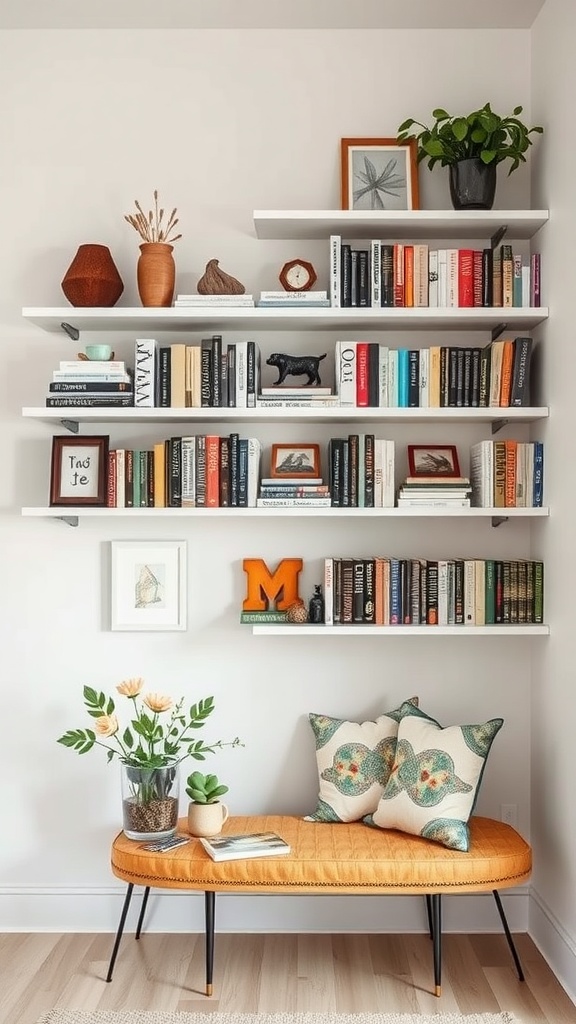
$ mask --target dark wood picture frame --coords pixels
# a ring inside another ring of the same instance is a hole
[[[460,469],[456,445],[429,444],[427,445],[407,445],[408,453],[409,473],[410,477],[437,477],[441,479],[447,479],[453,477],[460,477]]]
[[[320,445],[309,443],[280,443],[272,445],[271,456],[270,477],[275,479],[296,478],[304,480],[321,477]]]
[[[106,506],[109,435],[54,435],[52,442],[52,450],[50,480],[50,506],[90,506],[101,507]],[[95,467],[92,463],[92,458],[97,460]]]
[[[376,211],[419,210],[417,146],[415,139],[398,142],[395,138],[343,138],[341,142],[341,205],[343,210],[371,210]],[[374,186],[370,189],[368,179],[363,183],[366,190],[363,198],[354,199],[355,186],[353,169],[354,157],[359,158],[364,150],[369,163],[363,169],[374,181]],[[387,172],[389,186],[397,179],[396,167],[389,167],[390,160],[394,158],[395,150],[397,156],[402,155],[406,170],[405,186],[388,189],[376,187],[376,182]],[[375,154],[390,154],[381,170],[370,160],[369,153]],[[399,192],[394,202],[393,191]]]

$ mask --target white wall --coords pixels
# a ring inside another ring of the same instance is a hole
[[[552,516],[549,529],[535,531],[538,550],[546,562],[548,608],[554,631],[549,643],[541,646],[535,661],[532,700],[532,837],[534,853],[530,930],[571,994],[576,999],[576,861],[574,855],[576,812],[573,789],[574,727],[576,712],[576,692],[574,686],[573,622],[574,598],[572,583],[576,569],[573,510],[575,494],[574,477],[569,468],[575,425],[573,378],[574,319],[572,305],[576,264],[573,247],[576,224],[573,165],[576,154],[576,145],[568,129],[576,80],[572,43],[576,33],[576,9],[562,0],[548,0],[533,29],[532,64],[533,115],[547,125],[546,141],[534,166],[534,204],[550,204],[550,227],[541,233],[545,272],[545,287],[553,313],[547,328],[543,348],[544,388],[552,409],[546,432],[547,448],[546,485]]]
[[[530,36],[527,31],[421,32],[349,31],[13,32],[0,33],[0,123],[4,245],[0,246],[1,401],[2,615],[4,719],[0,757],[4,814],[13,827],[2,849],[0,927],[92,929],[113,926],[118,888],[108,870],[109,843],[119,824],[118,777],[97,751],[82,759],[55,743],[61,732],[84,723],[80,689],[84,683],[109,691],[123,678],[142,674],[152,688],[193,699],[214,693],[217,710],[204,738],[242,736],[245,748],[220,754],[209,763],[230,785],[229,802],[235,813],[266,811],[305,813],[315,805],[315,761],[308,711],[355,717],[372,716],[417,692],[425,709],[446,724],[502,715],[506,725],[494,744],[477,810],[498,817],[501,802],[517,804],[521,832],[530,829],[530,646],[518,639],[256,638],[237,622],[244,589],[241,558],[302,556],[307,562],[302,593],[309,598],[325,554],[395,552],[433,556],[520,557],[528,553],[529,529],[519,521],[493,531],[488,522],[452,523],[353,521],[199,521],[147,523],[83,519],[76,531],[54,521],[21,520],[20,506],[46,504],[51,430],[39,423],[20,419],[22,405],[41,405],[52,368],[94,338],[84,334],[79,344],[43,332],[20,319],[22,305],[64,305],[59,283],[80,242],[108,243],[126,284],[121,304],[136,304],[135,275],[138,237],[122,218],[137,197],[146,208],[155,187],[168,208],[177,204],[184,238],[177,243],[178,291],[192,291],[206,261],[214,256],[252,292],[273,287],[282,262],[299,255],[313,259],[326,286],[327,244],[257,241],[252,226],[253,208],[339,207],[339,138],[347,136],[392,136],[406,115],[426,117],[437,103],[462,112],[490,99],[499,111],[521,103],[530,122]],[[110,539],[185,537],[189,555],[189,630],[179,634],[113,634],[106,629],[106,566]],[[315,928],[312,900],[292,919],[287,900],[230,911],[228,927]],[[332,351],[336,334],[298,336],[257,336],[262,350]],[[522,167],[511,179],[500,173],[497,206],[529,207],[529,171]],[[420,172],[422,206],[449,207],[446,171]],[[368,910],[333,905],[330,928],[370,927]],[[477,430],[434,427],[425,438],[458,443],[463,460]],[[112,444],[131,446],[160,439],[161,430],[111,430]],[[481,924],[477,903],[457,921],[465,929],[500,927],[491,908]],[[423,440],[421,429],[387,430],[399,443],[400,472],[406,442]],[[305,429],[263,430],[263,440],[305,439]],[[130,358],[133,335],[112,337],[117,356]],[[161,925],[178,927],[177,901],[168,899]],[[511,924],[524,928],[525,898]],[[414,343],[431,344],[437,335],[415,335]],[[420,909],[413,926],[425,926]],[[327,441],[328,428],[313,434]]]

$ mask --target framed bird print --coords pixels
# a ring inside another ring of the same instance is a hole
[[[341,204],[343,210],[373,211],[419,210],[417,154],[417,145],[415,139],[399,143],[393,138],[346,138],[341,140]]]

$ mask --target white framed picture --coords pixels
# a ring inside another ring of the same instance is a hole
[[[186,617],[186,541],[111,541],[111,630],[135,631],[185,630],[187,626]]]

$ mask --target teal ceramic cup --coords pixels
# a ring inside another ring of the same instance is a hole
[[[109,360],[111,356],[112,350],[110,345],[102,344],[95,344],[85,346],[85,353],[89,360]]]

